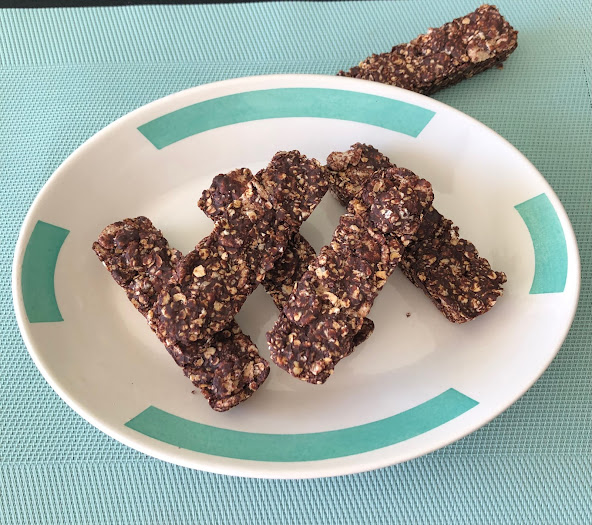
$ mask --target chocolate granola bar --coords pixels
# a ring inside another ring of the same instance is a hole
[[[316,253],[314,249],[302,235],[296,233],[286,247],[282,257],[277,260],[273,268],[266,273],[262,283],[266,291],[272,298],[277,308],[281,311],[292,293],[295,285],[302,277],[316,257]],[[202,196],[198,202],[198,206],[214,221],[221,217],[225,208],[241,196],[253,176],[248,169],[238,169],[225,174],[218,175],[214,178],[210,187],[203,192]],[[374,323],[369,319],[365,317],[362,328],[355,336],[354,345],[362,344],[374,331]]]
[[[356,142],[347,152],[331,152],[327,159],[327,173],[330,184],[330,190],[337,198],[343,206],[348,207],[350,202],[362,189],[375,171],[396,167],[387,157],[373,147]]]
[[[152,322],[164,341],[175,340],[185,343],[207,340],[228,326],[250,294],[282,255],[289,241],[312,212],[327,190],[328,185],[323,168],[316,160],[307,158],[296,151],[277,153],[268,166],[253,176],[243,194],[225,209],[221,211],[212,233],[198,244],[195,249],[180,260],[176,267],[179,283],[169,291],[159,294]]]
[[[460,237],[457,227],[431,206],[424,215],[424,220],[417,234],[418,239],[405,252],[401,266],[403,273],[430,298],[437,308],[451,321],[457,323],[467,322],[489,311],[503,292],[503,285],[507,280],[505,272],[493,270],[488,260],[480,256],[475,246],[469,241]]]
[[[480,257],[477,250],[473,244],[459,236],[458,229],[450,220],[445,218],[431,205],[426,211],[421,225],[416,234],[417,239],[406,248],[400,266],[404,274],[429,297],[439,310],[452,322],[463,323],[479,316],[491,309],[503,292],[502,286],[506,281],[506,275],[500,271],[493,271],[487,259]],[[358,194],[363,184],[371,178],[375,170],[391,165],[389,159],[371,146],[358,143],[353,145],[349,151],[331,153],[326,161],[332,191],[345,206]]]
[[[299,282],[274,327],[267,335],[272,361],[295,377],[311,383],[324,383],[332,373],[335,365],[352,352],[354,339],[380,290],[400,260],[404,247],[411,243],[422,219],[424,210],[431,202],[433,197],[430,183],[399,167],[376,171],[357,197],[351,202],[347,213],[341,218],[330,245],[325,246]]]
[[[517,31],[504,19],[495,6],[482,5],[475,11],[463,17],[458,18],[436,29],[430,28],[427,33],[418,37],[407,44],[395,45],[389,53],[374,54],[346,72],[340,71],[338,75],[370,80],[392,85],[427,95],[471,77],[494,66],[500,66],[517,47]]]
[[[115,280],[125,291],[132,304],[148,319],[153,315],[153,309],[159,294],[165,292],[177,282],[173,268],[181,257],[181,253],[170,247],[161,232],[145,216],[132,219],[127,219],[107,226],[93,245],[93,249]],[[206,347],[196,343],[170,342],[164,346],[194,384],[199,387],[213,409],[219,411],[225,411],[251,396],[265,380],[269,372],[269,365],[258,353],[250,338],[242,332],[236,323],[232,323],[229,327],[212,338]]]

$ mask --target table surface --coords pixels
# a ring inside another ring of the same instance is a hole
[[[502,71],[492,70],[437,94],[436,98],[482,121],[520,149],[550,182],[568,212],[578,239],[582,264],[582,289],[578,312],[568,338],[546,373],[519,401],[485,427],[458,442],[422,458],[378,471],[338,478],[300,481],[253,480],[215,475],[182,468],[147,457],[112,440],[79,417],[48,386],[31,361],[18,330],[11,301],[11,263],[19,228],[34,197],[59,164],[89,137],[115,119],[144,104],[181,89],[226,78],[273,73],[336,73],[371,53],[384,50],[478,7],[474,0],[438,1],[257,3],[222,5],[144,6],[0,11],[0,296],[0,524],[114,523],[327,523],[584,524],[592,521],[592,293],[591,284],[592,218],[592,16],[589,2],[534,0],[497,2],[500,10],[520,32],[518,49]]]

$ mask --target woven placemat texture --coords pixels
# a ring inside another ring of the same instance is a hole
[[[113,120],[146,103],[184,88],[227,78],[270,73],[335,73],[374,52],[382,51],[476,8],[478,2],[466,0],[425,1],[294,3],[19,10],[0,10],[0,524],[255,523],[480,524],[592,524],[592,42],[590,3],[546,0],[500,1],[497,6],[520,32],[518,49],[502,71],[491,71],[437,94],[436,98],[473,116],[505,137],[523,152],[550,182],[567,210],[578,239],[582,264],[582,292],[577,316],[565,344],[543,377],[513,406],[481,430],[444,449],[410,462],[374,472],[332,479],[300,481],[263,481],[213,475],[173,466],[148,457],[106,437],[67,407],[46,383],[30,359],[18,330],[11,301],[11,264],[18,231],[32,201],[52,172],[82,143]]]

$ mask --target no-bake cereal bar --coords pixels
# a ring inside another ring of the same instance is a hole
[[[93,249],[117,283],[123,288],[132,304],[148,319],[153,316],[153,309],[159,294],[168,291],[176,282],[174,267],[181,258],[181,253],[169,246],[161,231],[155,228],[149,219],[142,217],[117,222],[106,227],[93,245]],[[183,343],[172,341],[165,345],[168,351],[192,382],[200,389],[212,408],[217,411],[225,411],[251,396],[265,380],[269,372],[269,364],[258,355],[257,349],[248,336],[242,332],[234,321],[227,329],[217,334],[204,346],[197,343]]]
[[[427,95],[471,77],[494,66],[500,66],[517,47],[517,32],[503,17],[495,6],[482,5],[476,11],[445,24],[439,28],[430,28],[426,34],[417,37],[409,43],[394,46],[390,52],[372,55],[347,72],[341,71],[337,75],[364,79],[392,85]]]
[[[316,160],[307,158],[296,151],[277,153],[266,168],[253,175],[244,192],[225,209],[221,211],[212,233],[198,244],[195,249],[179,261],[176,267],[179,283],[166,293],[160,293],[157,299],[153,322],[161,338],[167,342],[173,340],[184,342],[206,341],[229,325],[249,295],[283,254],[288,243],[325,194],[328,186],[324,168]]]
[[[404,274],[431,299],[438,309],[452,322],[463,323],[481,315],[491,309],[503,292],[502,286],[506,281],[506,275],[500,271],[494,271],[487,259],[480,257],[477,250],[473,244],[459,236],[458,228],[441,214],[431,205],[425,212],[423,221],[416,234],[417,239],[405,249],[400,266]],[[361,188],[372,176],[375,170],[393,166],[388,158],[371,146],[356,143],[348,151],[331,153],[327,159],[327,167],[332,191],[345,206],[357,195]]]
[[[297,232],[287,245],[282,257],[277,260],[273,268],[267,272],[262,282],[263,287],[272,298],[276,306],[281,311],[292,293],[295,285],[302,277],[316,257],[316,252],[307,240]],[[223,215],[223,210],[241,195],[246,189],[252,174],[248,169],[237,169],[225,174],[221,174],[214,177],[211,186],[203,192],[202,196],[198,202],[198,206],[214,221]],[[355,335],[354,346],[360,344],[370,336],[374,329],[374,324],[369,318],[365,318],[362,329]]]
[[[380,290],[400,260],[404,247],[411,243],[421,222],[424,210],[430,205],[433,197],[430,183],[399,167],[376,171],[355,199],[351,202],[347,213],[343,215],[329,245],[325,246],[299,282],[274,327],[267,335],[272,360],[279,366],[301,380],[317,384],[324,383],[332,373],[335,365],[352,352],[354,339]]]

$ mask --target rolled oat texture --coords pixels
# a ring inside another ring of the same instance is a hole
[[[281,311],[284,307],[294,289],[295,284],[300,280],[316,257],[316,252],[307,240],[297,232],[291,239],[286,247],[282,257],[278,259],[262,280],[262,284],[266,291],[272,298],[277,308]],[[252,175],[249,170],[244,168],[231,171],[226,174],[217,175],[213,180],[211,186],[203,192],[202,196],[198,202],[198,206],[215,222],[223,215],[224,209],[240,196],[246,189]],[[371,319],[365,318],[361,329],[353,340],[356,346],[365,341],[372,333],[374,329],[374,324]]]
[[[333,372],[335,365],[353,351],[354,341],[376,297],[399,262],[404,249],[412,241],[422,220],[424,211],[432,202],[431,185],[407,170],[399,168],[389,168],[375,172],[349,206],[347,213],[342,216],[330,244],[324,247],[296,286],[274,327],[267,335],[272,361],[295,377],[316,384],[324,383]]]
[[[117,283],[124,289],[129,299],[142,315],[149,320],[153,317],[158,295],[171,289],[176,283],[175,266],[182,256],[180,252],[170,247],[161,232],[144,216],[117,222],[106,227],[93,245],[93,249]],[[226,411],[252,395],[265,380],[269,372],[269,366],[265,359],[260,357],[255,346],[248,336],[233,321],[228,328],[215,335],[206,346],[197,342],[187,344],[175,340],[163,341],[167,350],[189,379],[198,387],[213,409],[217,411]],[[153,323],[149,323],[153,330],[158,334]]]
[[[441,89],[459,82],[495,66],[499,67],[517,47],[517,31],[504,19],[495,6],[482,5],[475,11],[445,24],[439,28],[430,28],[427,33],[419,36],[409,43],[394,46],[390,52],[373,54],[348,71],[340,71],[338,75],[385,83],[426,95],[430,95]]]
[[[179,260],[176,267],[179,284],[158,294],[153,322],[161,338],[166,341],[172,340],[187,343],[207,340],[228,327],[248,297],[282,256],[290,240],[297,232],[303,221],[307,219],[327,191],[328,183],[324,169],[315,159],[308,159],[296,151],[276,153],[268,167],[253,175],[244,192],[226,208],[222,210],[211,234],[197,244],[195,249]]]
[[[439,213],[432,205],[426,211],[421,225],[416,233],[417,239],[408,246],[403,253],[400,267],[405,275],[430,298],[434,305],[451,321],[457,323],[467,322],[489,311],[503,292],[502,286],[507,280],[504,272],[493,270],[488,260],[480,256],[473,243],[460,237],[458,227]],[[358,193],[363,184],[371,178],[375,170],[394,165],[381,153],[371,146],[356,143],[348,151],[331,153],[327,160],[327,165],[331,190],[344,205],[348,204]]]

